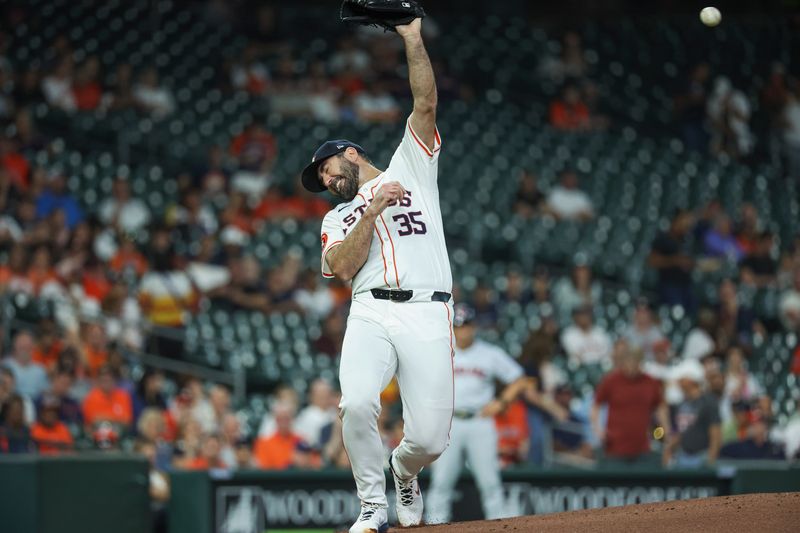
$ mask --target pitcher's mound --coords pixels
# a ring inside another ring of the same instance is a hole
[[[617,531],[641,531],[649,533],[684,533],[688,531],[718,532],[722,533],[756,531],[763,533],[798,531],[800,527],[800,492],[792,493],[757,494],[730,496],[649,504],[642,504],[583,511],[577,511],[538,516],[529,516],[500,520],[466,522],[414,528],[389,530],[397,533],[406,532],[421,533],[509,533],[514,531],[539,533],[577,531],[583,533]]]

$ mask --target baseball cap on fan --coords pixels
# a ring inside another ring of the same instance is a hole
[[[315,152],[310,164],[305,167],[302,172],[301,179],[302,183],[306,189],[312,192],[323,192],[327,190],[320,181],[318,175],[318,168],[328,158],[341,153],[349,147],[356,149],[360,154],[364,154],[365,150],[359,145],[347,140],[330,140],[322,144]]]
[[[474,309],[470,306],[464,303],[460,303],[455,305],[454,309],[454,313],[453,322],[454,327],[458,327],[466,325],[472,322],[475,317],[475,313]]]

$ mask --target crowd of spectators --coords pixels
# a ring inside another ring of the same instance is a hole
[[[737,88],[730,79],[723,75],[713,76],[709,63],[701,62],[692,67],[684,83],[675,93],[673,105],[674,116],[684,142],[688,148],[718,156],[722,155],[747,163],[760,161],[769,163],[783,169],[783,174],[796,180],[800,178],[800,99],[800,82],[796,76],[789,73],[783,63],[774,62],[766,79],[757,85]]]
[[[292,253],[267,270],[249,247],[262,227],[287,219],[319,220],[331,206],[325,199],[309,196],[300,188],[285,190],[273,169],[281,147],[258,116],[226,146],[210,147],[206,163],[178,177],[179,200],[159,213],[133,194],[129,175],[117,176],[110,194],[93,207],[80,204],[59,168],[42,168],[30,154],[50,146],[46,132],[39,132],[29,107],[41,101],[66,113],[131,109],[160,120],[176,110],[172,92],[153,67],[136,72],[125,62],[105,74],[94,55],[75,63],[69,40],[62,36],[51,43],[46,64],[14,73],[0,56],[0,116],[5,127],[0,146],[0,295],[54,301],[53,314],[27,326],[14,325],[0,353],[0,453],[133,449],[150,458],[152,498],[163,502],[168,498],[171,469],[346,467],[335,384],[317,379],[304,399],[287,384],[272,390],[263,420],[251,428],[226,387],[141,366],[132,355],[142,351],[180,360],[186,352],[182,331],[200,310],[303,313],[321,322],[321,334],[312,342],[315,352],[339,356],[350,289],[341,283],[325,282]],[[541,324],[526,340],[520,358],[535,386],[496,418],[504,466],[545,463],[548,452],[573,462],[660,463],[693,466],[723,458],[796,458],[800,447],[800,413],[784,428],[775,428],[770,397],[747,367],[756,341],[770,331],[800,331],[800,241],[779,246],[754,206],[744,203],[738,213],[727,213],[718,201],[695,212],[680,211],[653,243],[649,263],[658,279],[654,299],[635,302],[625,328],[614,332],[599,318],[605,288],[588,263],[578,261],[564,277],[541,267],[530,273],[510,268],[500,295],[486,282],[467,295],[476,309],[476,323],[485,331],[495,330],[505,305],[534,303],[542,311]],[[247,24],[248,45],[221,68],[223,87],[269,101],[271,111],[323,121],[395,122],[402,119],[398,103],[407,89],[399,80],[400,51],[384,36],[371,36],[368,49],[344,37],[327,60],[312,63],[301,77],[296,54],[281,36],[274,7],[261,6]],[[744,158],[754,150],[747,98],[722,78],[709,93],[707,67],[695,68],[680,108],[686,145]],[[560,56],[544,60],[540,73],[567,85],[549,112],[554,128],[597,131],[609,125],[597,103],[597,89],[588,78],[579,35],[567,33]],[[597,214],[577,172],[567,169],[552,189],[540,191],[535,173],[524,172],[512,208],[520,218],[547,217],[587,224]],[[778,67],[762,96],[774,116],[776,151],[791,160],[797,143],[798,94]],[[384,393],[381,426],[387,450],[402,437],[397,387],[393,383]],[[766,324],[741,296],[758,288],[779,290],[779,322]],[[694,324],[681,345],[672,345],[657,316],[660,308],[681,308]],[[598,368],[603,375],[592,395],[571,388],[565,369]],[[724,273],[713,305],[697,300],[696,273]],[[449,82],[444,71],[441,94],[467,98],[470,89]],[[655,427],[664,453],[654,459],[648,434]],[[209,6],[225,17],[225,4],[211,2]]]

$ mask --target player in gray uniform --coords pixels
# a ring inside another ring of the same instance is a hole
[[[503,496],[498,453],[498,437],[495,426],[494,416],[502,412],[529,384],[521,366],[500,348],[476,338],[476,326],[472,323],[475,315],[474,310],[465,304],[459,304],[455,306],[453,324],[456,343],[454,361],[454,416],[451,430],[449,447],[432,465],[431,485],[428,500],[426,523],[444,523],[450,520],[453,491],[466,458],[480,492],[484,514],[487,519],[494,519],[506,516]],[[495,386],[496,379],[506,385],[497,400]]]

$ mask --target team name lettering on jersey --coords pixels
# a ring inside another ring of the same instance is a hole
[[[405,213],[399,213],[392,216],[391,220],[397,223],[399,227],[398,236],[406,236],[414,234],[423,234],[427,233],[427,227],[424,221],[421,220],[422,214],[421,210]],[[347,215],[342,220],[345,226],[343,229],[345,235],[360,219],[367,207],[374,200],[371,198],[364,203],[356,207]],[[412,207],[412,192],[407,190],[405,196],[399,201],[399,207]],[[395,201],[387,205],[390,207],[397,206],[398,202]]]

